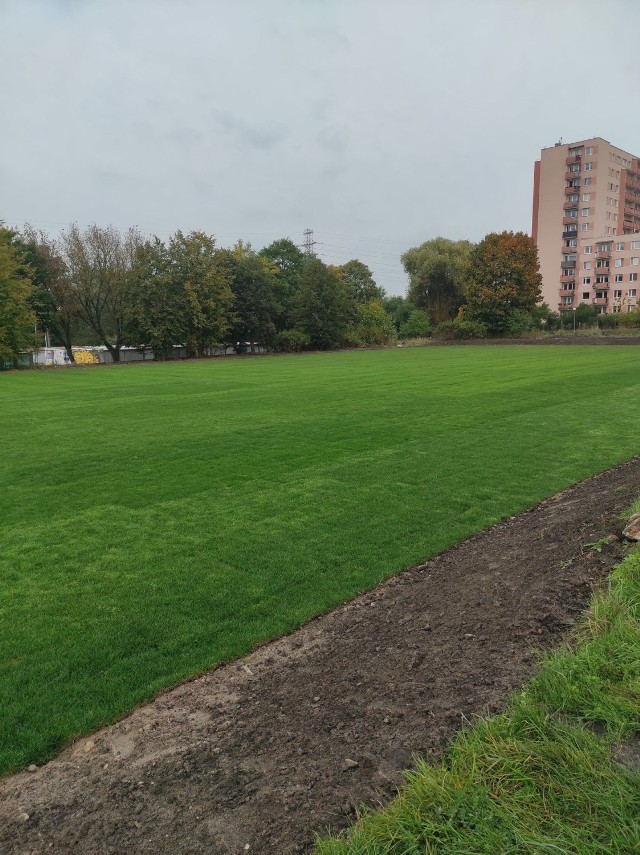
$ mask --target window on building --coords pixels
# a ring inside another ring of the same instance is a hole
[[[635,298],[637,294],[637,293],[636,289],[629,289],[628,293],[628,297],[633,298]]]
[[[629,281],[632,282],[636,282],[637,280],[637,273],[630,273],[629,276]]]
[[[616,244],[616,250],[619,251],[623,251],[625,248],[625,244],[622,242],[620,242]]]
[[[591,146],[587,146],[585,151],[586,155],[592,155],[593,153],[593,147]]]
[[[615,289],[614,292],[614,298],[617,299],[621,298],[622,296],[622,290],[618,289]]]
[[[588,300],[590,295],[589,292],[583,292],[582,295],[582,299],[584,300]]]
[[[590,177],[586,177],[584,180],[584,185],[586,186],[590,186],[592,183],[592,178]]]
[[[639,261],[638,257],[631,257],[630,261],[630,265],[633,266],[638,266]]]
[[[590,212],[590,208],[587,207],[582,209],[582,216],[589,216]]]
[[[601,274],[596,276],[596,283],[599,284],[608,284],[609,280],[609,279],[608,275]]]
[[[584,193],[583,196],[583,201],[585,202],[590,201],[590,193]]]
[[[638,249],[640,249],[640,241],[636,240],[633,240],[631,243],[631,248],[635,250]]]
[[[592,252],[592,246],[590,245],[584,247],[584,253],[587,254],[591,254]]]
[[[616,258],[614,262],[614,266],[617,267],[622,267],[623,265],[623,259],[621,258]]]
[[[582,222],[581,229],[583,231],[588,231],[590,226],[591,225],[587,222],[583,223]]]
[[[585,261],[583,264],[585,270],[591,269],[592,265],[591,261]]]
[[[593,167],[593,163],[589,161],[585,163],[585,171],[591,171]]]

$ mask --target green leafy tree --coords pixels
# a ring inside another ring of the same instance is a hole
[[[369,303],[373,301],[381,302],[385,296],[384,290],[377,285],[368,266],[359,260],[353,259],[340,266],[344,285],[352,291],[353,298],[356,303]]]
[[[16,245],[16,233],[0,226],[0,360],[10,362],[17,367],[21,352],[31,350],[36,346],[35,333],[35,315],[30,302],[33,292],[31,277],[32,271],[20,253],[19,245]]]
[[[128,329],[128,337],[132,343],[149,345],[153,350],[155,359],[170,359],[174,345],[184,345],[189,356],[205,356],[210,348],[220,345],[226,337],[233,296],[230,285],[230,276],[225,251],[216,249],[215,238],[198,231],[185,234],[178,230],[166,245],[158,239],[146,242],[138,247],[132,273],[135,295],[133,316]]]
[[[127,343],[152,347],[155,360],[164,360],[171,357],[173,346],[184,341],[188,333],[187,313],[181,282],[178,276],[172,275],[170,258],[166,245],[157,238],[140,245],[137,250],[132,272],[134,286],[134,307],[128,327]]]
[[[373,346],[386,344],[396,338],[396,330],[391,319],[384,309],[381,302],[377,300],[358,304],[356,308],[356,321],[348,330],[346,336],[347,342],[356,346],[362,345]]]
[[[469,257],[466,292],[467,314],[474,319],[484,323],[491,332],[504,333],[510,329],[514,312],[531,313],[540,299],[542,279],[539,270],[538,254],[535,242],[524,232],[490,233],[474,247]]]
[[[303,272],[297,307],[297,328],[308,335],[311,346],[320,349],[329,349],[343,344],[347,331],[355,316],[355,307],[350,290],[345,286],[338,268],[329,269],[318,257],[312,256],[307,260]]]
[[[64,261],[56,244],[46,233],[26,226],[21,236],[23,243],[25,256],[33,270],[33,288],[32,305],[37,316],[39,327],[50,333],[52,344],[64,346],[70,361],[75,361],[72,347],[76,321],[79,315],[79,304],[71,284]]]
[[[277,276],[274,285],[274,294],[277,305],[277,312],[274,322],[278,331],[282,331],[292,326],[296,308],[297,295],[300,291],[302,276],[306,260],[305,254],[289,238],[282,238],[274,242],[260,251],[259,256],[275,263],[277,270]]]
[[[468,241],[453,241],[439,236],[405,252],[401,258],[405,270],[409,277],[408,299],[415,307],[425,311],[434,325],[456,316],[458,309],[464,300],[464,285],[468,262],[472,246]]]
[[[61,234],[60,245],[70,285],[77,303],[79,316],[107,348],[114,362],[119,362],[121,348],[126,340],[134,299],[134,282],[133,269],[139,246],[145,241],[137,229],[131,228],[122,234],[112,226],[102,228],[92,224],[84,232],[74,223]]]
[[[238,352],[242,352],[246,346],[245,342],[258,343],[264,346],[273,346],[276,337],[280,308],[277,298],[279,268],[276,263],[264,255],[259,255],[252,250],[250,245],[239,242],[232,251],[223,252],[230,278],[230,286],[233,293],[233,302],[230,314],[230,324],[228,332],[228,338]]]
[[[390,317],[398,333],[403,325],[407,322],[412,312],[416,308],[407,299],[401,296],[392,296],[385,298],[382,302],[384,309]]]

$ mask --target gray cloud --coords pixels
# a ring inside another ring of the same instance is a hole
[[[640,81],[637,58],[631,49],[616,53],[614,83],[602,63],[583,70],[575,56],[602,57],[603,45],[623,45],[624,34],[639,29],[640,5],[632,0],[609,0],[605,13],[599,0],[583,0],[579,7],[550,0],[450,0],[445,4],[413,0],[176,0],[23,0],[0,5],[0,104],[0,218],[17,225],[27,220],[52,230],[71,221],[131,225],[163,235],[178,229],[201,228],[216,234],[223,245],[243,236],[257,247],[285,234],[301,242],[304,227],[314,227],[322,256],[335,264],[359,256],[389,291],[402,292],[406,285],[398,255],[408,247],[439,234],[476,240],[493,228],[530,228],[532,168],[541,148],[562,136],[567,140],[599,135],[632,152],[640,149],[640,127],[633,109]]]
[[[287,135],[286,126],[282,123],[269,121],[256,123],[224,111],[212,110],[212,117],[215,125],[224,131],[228,132],[233,141],[238,142],[243,145],[259,149],[269,150],[285,139]]]

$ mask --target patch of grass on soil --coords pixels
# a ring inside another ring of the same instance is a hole
[[[583,478],[629,458],[640,451],[637,427],[640,414],[640,349],[625,347],[480,347],[426,348],[157,365],[15,373],[0,375],[0,772],[52,756],[66,741],[114,719],[163,688],[250,649],[257,642],[280,635],[359,592]]]
[[[433,768],[420,762],[397,799],[384,811],[365,814],[346,839],[320,841],[316,855],[415,855],[427,853],[567,853],[594,855],[640,852],[640,770],[627,769],[612,758],[612,741],[636,737],[640,729],[640,553],[635,551],[614,570],[608,590],[597,595],[573,642],[546,659],[539,673],[524,692],[517,696],[503,715],[481,721],[460,734],[444,761]]]

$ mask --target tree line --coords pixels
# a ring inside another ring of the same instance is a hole
[[[393,323],[382,305],[386,294],[377,285],[368,266],[355,259],[340,266],[327,265],[314,255],[306,255],[288,238],[279,239],[258,252],[242,240],[232,248],[220,248],[213,237],[200,231],[176,232],[166,242],[145,237],[135,227],[123,232],[111,227],[71,225],[55,238],[28,227],[19,232],[0,227],[0,359],[15,360],[21,352],[41,345],[42,332],[46,331],[52,344],[64,346],[72,362],[74,343],[104,345],[117,363],[123,346],[150,347],[156,359],[169,359],[174,345],[181,345],[191,357],[203,356],[223,344],[242,352],[249,343],[286,351],[383,344],[396,335]]]
[[[44,330],[52,344],[63,346],[73,362],[73,344],[102,344],[117,363],[123,346],[150,347],[156,359],[169,359],[176,344],[186,349],[187,356],[204,356],[220,346],[232,346],[241,353],[249,343],[281,351],[381,345],[393,340],[436,335],[453,338],[519,335],[543,321],[552,323],[553,312],[539,305],[541,284],[536,245],[525,233],[491,233],[477,244],[438,237],[408,250],[400,257],[409,281],[407,297],[387,296],[365,264],[355,258],[342,265],[327,265],[314,254],[306,254],[288,238],[278,239],[258,252],[242,240],[231,248],[219,248],[214,237],[200,231],[176,232],[167,241],[147,237],[134,227],[126,231],[93,225],[83,229],[73,223],[56,238],[27,226],[20,231],[0,226],[0,360],[16,362],[20,353],[41,345]]]

